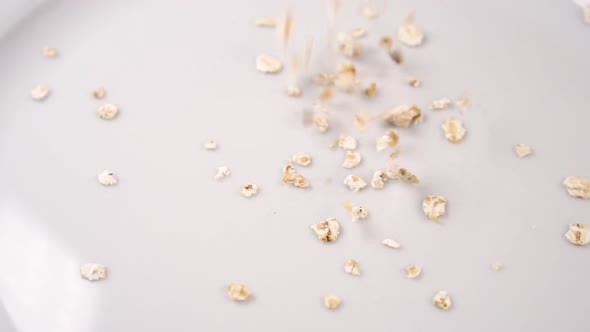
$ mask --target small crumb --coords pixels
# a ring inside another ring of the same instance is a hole
[[[395,180],[400,180],[407,183],[418,184],[419,182],[419,178],[415,175],[406,169],[398,166],[399,165],[393,164],[386,170],[387,177],[390,179]]]
[[[451,143],[455,144],[462,140],[466,132],[465,128],[460,120],[452,118],[449,118],[443,123],[442,128],[445,134],[445,136]]]
[[[241,195],[248,198],[253,196],[257,195],[258,187],[256,184],[247,184],[243,187],[242,187],[240,191]]]
[[[419,46],[423,43],[424,35],[423,31],[419,27],[414,24],[415,17],[415,13],[411,13],[406,16],[402,25],[398,30],[398,39],[404,44],[412,47]]]
[[[324,242],[333,242],[338,238],[339,234],[340,225],[335,218],[328,218],[328,219],[321,221],[318,223],[311,226],[312,230],[316,233],[319,239]]]
[[[422,81],[412,77],[411,77],[407,79],[408,84],[413,87],[416,88],[418,88],[422,86]]]
[[[368,128],[371,119],[369,115],[365,113],[361,112],[354,114],[354,124],[356,128],[360,130],[364,130]]]
[[[215,176],[214,177],[215,180],[220,180],[230,175],[230,169],[226,166],[221,166],[217,168],[217,172]]]
[[[38,85],[31,91],[31,95],[33,99],[39,101],[43,100],[47,97],[49,93],[49,89],[46,86],[42,85]]]
[[[348,150],[353,150],[357,148],[357,141],[354,137],[347,135],[343,134],[339,136],[338,141],[338,146],[343,149]]]
[[[528,146],[524,144],[517,144],[514,148],[515,152],[519,158],[522,158],[532,154],[532,149]]]
[[[91,281],[96,281],[106,279],[107,269],[105,265],[92,263],[88,263],[81,266],[80,270],[80,274],[81,278]]]
[[[350,36],[356,39],[361,38],[366,36],[367,32],[364,28],[361,28],[359,27],[354,29],[350,32]]]
[[[102,99],[106,95],[106,91],[104,87],[98,87],[93,91],[93,95],[95,99]]]
[[[418,123],[422,120],[422,114],[421,110],[418,106],[414,105],[401,105],[391,110],[384,112],[381,116],[385,121],[394,126],[407,128],[411,125],[414,125]]]
[[[248,299],[251,295],[250,291],[245,285],[237,283],[230,283],[227,287],[229,297],[233,300],[236,301],[244,301]]]
[[[352,175],[349,175],[345,178],[344,183],[351,191],[356,192],[357,192],[365,188],[367,184],[363,179],[355,175],[350,174]]]
[[[364,91],[365,95],[371,97],[376,96],[377,92],[377,87],[376,83],[372,82]]]
[[[386,239],[382,241],[382,244],[388,247],[392,248],[397,249],[401,248],[401,245],[399,243],[392,239]]]
[[[212,140],[209,140],[204,143],[204,148],[207,150],[216,150],[218,146],[216,141]]]
[[[451,299],[447,291],[438,291],[433,298],[433,304],[437,307],[442,309],[445,310],[449,309],[452,305]]]
[[[394,40],[391,36],[385,35],[380,38],[379,43],[380,46],[386,48],[384,49],[390,50],[393,48],[394,44]]]
[[[375,171],[372,176],[371,185],[373,188],[378,190],[383,188],[385,183],[388,179],[387,174],[382,171]]]
[[[445,97],[437,100],[435,100],[431,103],[430,108],[432,110],[443,110],[448,109],[451,104],[451,100],[450,99]]]
[[[274,18],[258,18],[257,20],[256,18],[255,25],[258,27],[276,27],[278,23],[278,19]]]
[[[423,210],[427,217],[432,220],[436,222],[440,222],[440,217],[446,214],[446,200],[443,196],[439,196],[435,195],[436,196],[428,196],[424,199],[423,204]]]
[[[102,172],[97,176],[97,178],[99,183],[105,186],[113,186],[117,184],[118,182],[117,178],[114,174],[113,172],[106,170]]]
[[[404,62],[404,58],[402,53],[401,50],[397,49],[394,49],[390,50],[388,54],[389,54],[390,58],[398,65],[403,63]]]
[[[118,115],[119,111],[117,106],[112,104],[106,103],[105,103],[97,109],[97,114],[99,118],[106,120],[111,120],[115,118]]]
[[[379,151],[385,150],[387,148],[396,146],[399,140],[399,136],[398,136],[397,132],[393,131],[389,131],[386,135],[384,135],[377,139],[376,144],[376,150]]]
[[[291,159],[295,164],[302,166],[308,166],[310,165],[312,161],[311,156],[307,153],[301,152],[297,152],[299,153],[294,154]]]
[[[565,178],[562,184],[566,187],[569,194],[574,197],[585,199],[590,199],[590,179],[584,177],[576,176],[569,176]]]
[[[581,246],[590,243],[590,228],[588,228],[582,224],[570,224],[567,232],[565,235],[566,238],[570,243]]]
[[[266,73],[277,73],[281,71],[282,69],[282,65],[281,61],[268,55],[264,54],[260,54],[256,59],[256,69],[261,72]]]
[[[288,86],[285,92],[287,96],[292,97],[299,97],[303,94],[302,93],[301,89],[297,86]]]
[[[348,34],[338,34],[338,48],[341,54],[348,57],[356,57],[361,55],[362,49],[355,38]]]
[[[352,259],[351,259],[347,261],[344,267],[345,272],[356,276],[360,275],[360,270],[358,262]]]
[[[459,111],[464,112],[470,108],[471,108],[472,104],[472,98],[470,93],[466,92],[459,97],[455,100],[455,105]]]
[[[407,277],[413,279],[418,277],[421,273],[421,266],[419,265],[411,265],[404,268],[404,271]]]
[[[328,309],[333,310],[338,308],[342,301],[341,300],[338,296],[331,294],[329,294],[324,296],[324,304]]]
[[[51,58],[57,56],[57,53],[58,55],[57,49],[52,47],[47,46],[43,48],[43,55],[46,57]]]
[[[495,261],[497,262],[492,263],[491,267],[494,271],[498,271],[503,268],[503,264],[501,262]]]
[[[346,150],[346,153],[345,158],[342,164],[342,167],[349,169],[358,166],[361,162],[361,156],[359,152],[351,150]]]

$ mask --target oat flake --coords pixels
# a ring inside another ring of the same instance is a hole
[[[494,262],[493,264],[492,262],[491,268],[495,271],[500,271],[498,270],[502,269],[503,265],[501,262]]]
[[[404,271],[407,277],[413,279],[418,277],[421,273],[421,266],[419,265],[411,265],[404,268]]]
[[[357,148],[357,141],[354,137],[347,135],[341,134],[338,140],[338,146],[343,149],[348,150],[353,150]]]
[[[375,171],[373,174],[371,181],[371,185],[373,188],[378,190],[383,188],[385,183],[388,179],[387,174],[382,171]]]
[[[357,129],[362,130],[364,130],[368,128],[371,119],[369,115],[365,113],[361,112],[360,113],[356,113],[354,116],[354,125]]]
[[[443,123],[442,128],[445,134],[445,136],[450,142],[455,144],[462,140],[466,132],[465,128],[460,120],[452,118],[449,118]]]
[[[401,105],[389,111],[387,111],[382,114],[382,118],[387,122],[395,126],[408,128],[411,124],[412,125],[419,123],[422,119],[422,115],[421,110],[418,106],[414,105]]]
[[[459,111],[464,112],[469,109],[472,105],[472,98],[470,93],[466,92],[460,96],[460,97],[455,100],[455,105]]]
[[[310,155],[307,153],[301,152],[297,152],[299,153],[294,154],[291,159],[295,164],[302,166],[308,166],[310,165],[312,160]]]
[[[342,301],[341,300],[338,296],[331,294],[329,294],[324,296],[324,304],[328,309],[333,310],[338,308]]]
[[[585,245],[590,243],[590,228],[589,228],[582,224],[570,224],[567,232],[565,235],[566,239],[571,243],[577,245]]]
[[[207,150],[216,150],[217,148],[217,142],[213,140],[209,140],[204,143],[204,148]]]
[[[301,89],[297,86],[288,86],[285,92],[287,96],[292,97],[299,97],[303,94],[302,93]]]
[[[309,186],[309,182],[304,176],[297,173],[291,163],[289,162],[283,169],[283,174],[282,181],[285,183],[291,184],[296,187],[301,188],[306,188]]]
[[[528,146],[524,144],[517,144],[514,148],[515,152],[519,158],[522,158],[532,154],[532,149]]]
[[[418,26],[414,25],[415,15],[416,14],[412,13],[405,17],[403,25],[398,29],[398,39],[405,45],[414,47],[422,44],[424,37],[424,33]]]
[[[115,185],[119,182],[113,172],[106,170],[102,172],[97,176],[97,178],[99,183],[105,186],[113,186]]]
[[[240,191],[241,195],[248,198],[253,196],[257,195],[258,187],[256,184],[247,184],[243,187],[242,187]]]
[[[237,283],[230,283],[227,287],[229,297],[233,300],[236,301],[244,301],[248,299],[251,295],[250,291],[245,285]]]
[[[387,148],[396,146],[399,140],[399,138],[398,134],[394,131],[390,131],[385,135],[384,135],[377,139],[376,144],[376,150],[379,151],[385,150]]]
[[[361,163],[361,156],[359,152],[350,150],[347,150],[346,153],[345,158],[342,164],[343,167],[348,169],[353,168],[357,166]]]
[[[350,174],[352,175],[349,175],[345,178],[344,183],[348,188],[354,192],[357,192],[365,188],[367,184],[363,179],[355,175]]]
[[[398,249],[402,246],[399,243],[392,239],[386,239],[382,241],[382,244],[388,247],[396,249]]]
[[[215,180],[220,180],[230,175],[230,169],[226,166],[221,166],[217,168],[217,172],[215,176],[214,177]]]
[[[574,197],[586,199],[590,199],[590,179],[584,177],[576,176],[569,176],[565,178],[562,184],[566,187],[569,194]]]
[[[279,20],[275,18],[258,18],[260,19],[256,19],[255,24],[258,27],[276,27],[278,23]]]
[[[441,222],[439,217],[445,215],[446,211],[446,199],[441,196],[427,196],[423,202],[423,210],[427,217],[432,220],[436,222]]]
[[[311,227],[317,235],[320,240],[326,242],[333,242],[338,238],[340,226],[335,218],[328,218],[328,219],[321,221],[317,224],[313,224]]]
[[[106,95],[106,91],[104,87],[99,87],[93,91],[93,95],[95,99],[102,99]]]
[[[42,85],[38,85],[31,91],[31,95],[33,99],[39,101],[43,100],[47,97],[49,93],[49,89],[46,86]]]
[[[345,272],[357,276],[361,274],[358,262],[352,259],[351,259],[347,261],[344,267]]]
[[[395,180],[397,179],[402,181],[408,183],[416,184],[419,183],[419,178],[415,175],[404,168],[402,168],[395,164],[392,164],[386,172],[388,178]]]
[[[106,120],[111,120],[115,118],[118,115],[119,111],[117,106],[112,104],[106,103],[105,103],[97,109],[97,114],[99,118]]]
[[[256,67],[260,72],[267,73],[277,73],[281,71],[282,70],[282,66],[281,61],[277,59],[265,54],[260,54],[256,59]]]
[[[438,291],[433,298],[433,304],[437,307],[441,309],[445,310],[449,309],[452,305],[451,299],[447,291]]]
[[[411,77],[407,79],[408,84],[413,87],[416,88],[417,88],[421,87],[422,83],[422,81]]]
[[[448,109],[451,104],[451,100],[450,99],[445,97],[437,100],[435,100],[431,103],[430,108],[432,110],[443,110]]]
[[[105,265],[92,263],[88,263],[83,265],[80,269],[80,274],[81,278],[91,281],[96,281],[101,280],[106,278],[107,269]]]
[[[47,46],[43,48],[43,56],[51,58],[57,56],[57,49],[52,47]]]

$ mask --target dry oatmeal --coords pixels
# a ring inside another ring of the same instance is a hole
[[[295,164],[302,166],[308,166],[310,165],[312,161],[311,156],[307,153],[301,152],[297,152],[299,153],[294,154],[291,159]]]
[[[328,119],[326,115],[321,113],[317,113],[313,115],[312,121],[321,133],[322,132],[326,132],[329,128],[329,124]]]
[[[386,173],[382,171],[375,171],[373,174],[371,181],[371,185],[374,189],[378,189],[378,190],[383,188],[385,183],[388,179],[388,177]]]
[[[220,180],[230,175],[230,169],[226,166],[221,166],[217,168],[216,176],[215,174],[214,179],[216,180]]]
[[[515,152],[519,158],[522,158],[532,154],[532,149],[528,146],[524,144],[517,144],[514,148]]]
[[[104,104],[98,108],[96,112],[99,118],[106,120],[111,120],[115,118],[118,115],[119,111],[117,106],[112,104],[106,103]]]
[[[354,124],[356,128],[360,130],[364,130],[368,128],[371,119],[369,115],[365,113],[361,112],[354,114]]]
[[[285,183],[291,184],[296,187],[301,188],[305,188],[309,187],[309,181],[302,175],[297,173],[291,163],[289,162],[283,169],[283,174],[282,181]]]
[[[106,95],[106,91],[104,87],[98,87],[93,91],[93,95],[95,99],[102,99]]]
[[[388,247],[396,249],[399,249],[401,246],[398,242],[392,239],[384,239],[382,242],[382,244]]]
[[[358,262],[352,259],[351,259],[347,261],[344,267],[345,272],[356,276],[360,275],[360,268]]]
[[[431,103],[430,108],[432,110],[443,110],[447,109],[451,105],[451,101],[450,99],[445,97],[437,100],[435,100]]]
[[[437,307],[442,309],[445,310],[449,309],[452,305],[451,299],[447,291],[438,291],[433,298],[433,304]]]
[[[328,219],[321,221],[317,224],[313,224],[311,227],[317,235],[320,240],[326,242],[331,242],[336,241],[340,232],[340,226],[335,218],[328,218]]]
[[[402,168],[395,164],[393,164],[387,169],[386,174],[389,179],[394,179],[392,180],[398,179],[402,181],[407,183],[411,183],[415,184],[419,183],[419,178],[415,175],[404,168]]]
[[[91,281],[96,281],[101,280],[106,278],[107,270],[106,265],[92,263],[88,263],[81,266],[80,270],[80,274],[81,278]]]
[[[342,301],[341,300],[338,296],[331,294],[329,294],[324,296],[324,304],[328,309],[333,310],[338,308]]]
[[[407,277],[413,279],[418,277],[421,273],[421,266],[419,265],[411,265],[404,268],[404,271]]]
[[[377,93],[377,87],[376,83],[372,82],[364,91],[365,95],[371,97],[375,96]]]
[[[392,125],[406,128],[412,125],[419,123],[422,119],[422,114],[421,110],[418,106],[414,105],[401,105],[393,109],[382,114],[382,118],[387,122]]]
[[[265,54],[260,54],[256,59],[256,69],[264,73],[277,73],[281,71],[282,70],[282,66],[281,61],[277,59]]]
[[[450,142],[455,144],[462,140],[466,132],[465,128],[460,120],[452,118],[449,118],[443,123],[442,128],[445,134],[445,136]]]
[[[236,301],[244,301],[248,299],[251,295],[250,291],[245,285],[237,283],[230,283],[227,287],[229,297],[233,300]]]
[[[256,195],[257,195],[258,187],[256,184],[247,184],[243,187],[242,187],[240,191],[241,195],[248,198],[253,196]]]
[[[584,177],[576,176],[569,176],[565,178],[562,184],[566,187],[568,192],[571,196],[579,198],[586,199],[590,198],[590,179]]]
[[[207,150],[216,150],[217,148],[217,142],[213,140],[209,140],[204,143],[204,148]]]
[[[302,93],[301,89],[297,86],[288,86],[285,92],[287,96],[292,97],[299,97],[303,94]]]
[[[472,98],[470,93],[466,92],[459,97],[455,100],[455,105],[459,111],[464,112],[469,109],[472,105]]]
[[[421,87],[422,83],[422,81],[412,77],[411,77],[407,79],[408,84],[413,87],[416,88],[417,88]]]
[[[339,136],[338,141],[338,146],[343,149],[348,150],[353,150],[357,148],[357,141],[354,137],[347,135],[343,134]]]
[[[353,29],[350,33],[350,36],[356,39],[361,38],[366,36],[367,32],[364,28],[359,28],[361,27]]]
[[[350,174],[352,175],[349,175],[345,178],[344,183],[351,191],[356,192],[357,192],[365,188],[367,184],[363,179],[358,176],[354,175]]]
[[[414,24],[415,18],[415,14],[411,13],[405,18],[403,23],[398,30],[398,39],[404,44],[408,46],[413,46],[411,47],[419,46],[423,43],[424,35],[423,31],[419,27]]]
[[[106,170],[102,172],[97,176],[97,178],[98,182],[103,185],[106,186],[111,186],[115,185],[119,182],[113,172]]]
[[[440,222],[440,217],[446,214],[446,199],[441,196],[427,196],[423,202],[423,210],[426,216],[430,219],[436,222]]]
[[[577,245],[585,245],[590,243],[590,228],[589,228],[582,224],[570,224],[567,232],[565,235],[566,239],[571,243]]]
[[[57,56],[57,49],[52,47],[47,46],[43,48],[43,56],[51,58]]]
[[[342,164],[343,167],[348,169],[353,168],[357,166],[361,163],[361,156],[359,152],[351,150],[346,150],[346,153],[345,158]]]
[[[277,23],[278,23],[278,19],[274,18],[258,18],[260,19],[256,19],[255,24],[256,26],[261,27],[276,27]]]
[[[39,101],[43,100],[47,97],[49,93],[49,89],[46,86],[42,85],[37,85],[31,92],[31,97],[35,100]]]
[[[350,202],[346,201],[343,206],[346,210],[351,214],[353,223],[354,222],[367,218],[368,214],[369,213],[367,208],[360,206],[353,206]]]
[[[503,264],[501,262],[495,261],[497,262],[492,263],[491,267],[494,271],[498,271],[503,268]]]
[[[376,150],[379,151],[385,150],[387,148],[396,146],[399,140],[399,136],[398,136],[397,132],[393,131],[389,131],[386,135],[384,135],[377,139],[376,144]]]

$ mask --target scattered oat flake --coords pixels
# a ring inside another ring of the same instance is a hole
[[[378,190],[383,188],[385,183],[388,179],[388,178],[385,172],[381,171],[375,171],[372,176],[371,185],[374,189],[378,189]]]
[[[437,307],[442,309],[445,310],[449,309],[452,305],[451,299],[447,291],[438,291],[433,298],[433,304]]]
[[[589,228],[582,224],[570,224],[567,232],[565,235],[566,239],[573,244],[578,245],[585,245],[590,243],[590,228]]]
[[[584,177],[576,176],[569,176],[565,178],[562,184],[566,187],[569,194],[574,197],[585,199],[590,199],[590,179]]]
[[[345,272],[357,276],[361,274],[358,262],[352,259],[351,259],[347,261],[344,267]]]
[[[319,73],[312,78],[312,81],[316,84],[322,86],[328,86],[332,84],[335,78],[333,74],[327,73]]]
[[[387,133],[387,134],[382,136],[376,140],[376,150],[379,151],[385,150],[387,148],[396,146],[399,140],[399,136],[396,132],[392,130]]]
[[[357,141],[354,137],[347,135],[343,134],[339,136],[338,141],[338,146],[343,149],[348,150],[353,150],[357,148]]]
[[[358,28],[353,29],[350,33],[350,36],[355,39],[365,37],[367,33],[367,31],[363,28],[358,27]]]
[[[111,120],[115,118],[118,115],[119,111],[117,106],[113,104],[106,103],[104,104],[98,108],[96,112],[99,118],[106,120]]]
[[[340,226],[335,218],[328,218],[328,219],[321,221],[317,224],[313,224],[311,227],[317,235],[320,240],[326,242],[333,242],[338,238]]]
[[[398,39],[405,45],[414,47],[422,44],[424,37],[424,33],[419,27],[414,24],[415,15],[416,14],[412,13],[405,17],[403,25],[398,29]]]
[[[102,99],[106,95],[106,91],[104,87],[99,87],[93,91],[93,95],[95,99]]]
[[[54,57],[58,54],[57,49],[52,47],[47,46],[43,48],[43,55],[46,57]]]
[[[328,309],[333,310],[338,308],[342,301],[341,300],[338,296],[331,294],[329,294],[324,296],[324,304]]]
[[[214,177],[215,180],[220,180],[230,175],[230,169],[226,166],[221,166],[217,168],[217,172],[215,176]]]
[[[351,150],[347,150],[346,153],[345,158],[342,164],[343,167],[348,169],[353,168],[357,166],[361,163],[361,156],[359,152]]]
[[[348,34],[338,34],[338,47],[340,54],[350,57],[356,57],[361,55],[362,49],[355,38]]]
[[[49,89],[46,86],[42,85],[38,85],[31,91],[31,95],[33,99],[39,101],[43,100],[47,97],[49,93]]]
[[[394,45],[394,40],[391,36],[385,35],[380,38],[379,43],[380,46],[386,48],[387,50],[391,50]]]
[[[106,278],[107,270],[106,266],[101,264],[88,263],[81,266],[80,270],[80,274],[81,278],[91,281],[96,281],[101,280]]]
[[[531,154],[532,154],[532,149],[528,146],[524,144],[517,144],[514,148],[515,151],[518,157],[521,158],[525,157]]]
[[[422,119],[422,115],[421,110],[418,106],[414,105],[401,105],[391,110],[384,112],[381,116],[388,123],[398,127],[402,127],[406,128],[411,125],[419,123]]]
[[[466,132],[465,128],[460,120],[453,118],[449,118],[443,123],[442,128],[445,134],[445,137],[453,144],[457,143],[462,140]]]
[[[404,268],[404,271],[407,277],[413,279],[418,277],[421,273],[421,266],[419,265],[411,265]]]
[[[376,83],[372,82],[364,91],[365,95],[371,97],[375,96],[377,93],[377,87]]]
[[[310,165],[312,160],[310,155],[307,153],[302,152],[298,152],[292,156],[292,161],[296,164],[302,166],[306,166]]]
[[[414,174],[410,172],[406,169],[398,166],[399,165],[393,164],[386,170],[386,173],[389,179],[398,180],[400,180],[407,183],[411,183],[415,184],[419,183],[419,178]]]
[[[289,162],[283,169],[283,174],[282,181],[285,183],[291,184],[296,187],[301,188],[307,188],[309,185],[309,181],[302,175],[297,173],[291,163]]]
[[[257,20],[256,18],[255,25],[258,27],[276,27],[276,26],[278,23],[278,19],[274,18],[258,18]]]
[[[299,97],[303,94],[302,93],[301,89],[297,86],[288,86],[285,92],[287,96],[292,97]]]
[[[463,112],[469,109],[472,105],[472,98],[470,93],[466,92],[460,96],[460,97],[455,100],[455,105],[459,111]]]
[[[421,87],[422,83],[422,81],[412,77],[411,77],[407,79],[408,84],[413,87],[416,88]]]
[[[436,222],[440,222],[440,217],[446,214],[446,200],[444,197],[435,195],[436,196],[428,196],[424,199],[423,204],[423,210],[427,217],[432,220]]]
[[[204,148],[207,150],[216,150],[217,148],[217,142],[213,140],[209,140],[204,143]]]
[[[227,287],[229,297],[233,300],[236,301],[244,301],[248,299],[251,295],[250,291],[245,285],[237,283],[230,283]]]
[[[368,214],[369,213],[367,208],[360,206],[352,206],[352,204],[348,201],[343,204],[344,208],[351,214],[353,223],[354,222],[367,218]]]
[[[352,175],[349,175],[345,178],[344,183],[351,191],[356,192],[357,192],[365,188],[367,184],[363,179],[355,175],[350,174]]]
[[[256,184],[247,184],[243,187],[242,187],[240,191],[241,195],[248,198],[253,196],[257,195],[258,187]]]
[[[492,263],[491,267],[494,271],[498,271],[503,268],[503,264],[501,262],[495,261],[497,262]]]
[[[430,108],[432,110],[443,110],[448,109],[451,104],[451,100],[450,99],[445,97],[437,100],[435,100],[431,103]]]
[[[334,88],[331,86],[327,86],[323,88],[319,98],[324,101],[330,99],[334,96]]]
[[[357,129],[361,130],[365,130],[369,126],[371,118],[368,114],[361,112],[354,114],[354,124]]]
[[[256,59],[256,67],[260,72],[267,73],[277,73],[281,71],[282,70],[282,66],[281,61],[277,59],[265,54],[260,54]]]
[[[321,113],[315,113],[312,118],[312,122],[313,122],[320,132],[326,132],[329,128],[329,124],[328,119],[326,115]]]
[[[119,182],[113,172],[106,170],[102,172],[97,176],[97,178],[98,182],[103,185],[106,186],[113,186],[115,185]]]
[[[402,246],[399,243],[392,239],[386,239],[382,241],[382,244],[388,247],[396,249],[398,249]]]

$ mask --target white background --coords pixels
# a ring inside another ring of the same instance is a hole
[[[369,30],[357,67],[365,82],[376,81],[381,91],[374,100],[340,95],[333,103],[333,130],[323,135],[301,125],[301,113],[319,94],[318,88],[305,83],[303,99],[285,98],[286,72],[273,77],[256,72],[253,59],[261,52],[278,55],[272,30],[254,27],[254,18],[280,14],[290,5],[297,19],[291,51],[302,51],[303,39],[312,34],[316,37],[311,71],[330,70],[341,60],[330,56],[326,42],[325,5],[318,1],[71,1],[49,1],[4,35],[0,47],[0,331],[327,331],[578,331],[590,325],[590,247],[574,247],[563,238],[568,222],[590,223],[590,202],[570,197],[560,183],[568,174],[590,177],[589,130],[590,26],[583,23],[580,8],[571,2],[554,0],[492,1],[390,1],[380,19],[368,20],[357,13],[357,2],[346,2],[336,28],[343,32],[361,25]],[[425,110],[424,124],[399,131],[404,151],[399,162],[422,178],[418,186],[390,182],[383,191],[349,192],[341,183],[349,171],[340,167],[344,152],[326,147],[343,131],[358,137],[364,163],[352,171],[368,180],[373,170],[384,168],[388,153],[375,153],[373,140],[387,130],[380,123],[361,133],[351,125],[354,112],[364,111],[375,114],[403,103],[416,103]],[[413,9],[427,36],[423,47],[405,50],[406,64],[396,67],[377,46],[380,35],[394,33],[405,15]],[[312,182],[312,189],[303,191],[279,182],[284,161],[297,151],[309,151],[314,158],[312,167],[299,169]],[[433,99],[459,96],[464,90],[473,93],[474,107],[463,115],[454,110],[435,113],[426,108]],[[343,232],[336,243],[320,243],[308,226],[329,216],[340,219]],[[440,225],[427,220],[420,209],[423,196],[435,194],[447,197],[449,210]],[[97,118],[91,91],[101,85],[107,87],[106,101],[120,105],[121,115],[111,123]],[[465,140],[454,146],[444,139],[440,125],[449,116],[460,117],[468,130]],[[104,263],[109,267],[108,280],[92,283],[79,279],[78,265],[88,262]],[[233,280],[247,284],[256,297],[246,304],[229,301],[224,286]],[[354,225],[341,205],[346,199],[369,208],[370,218]],[[441,288],[452,294],[453,308],[445,313],[431,305],[432,296]],[[101,187],[94,177],[105,168],[113,171],[121,178],[117,187]],[[30,99],[30,90],[40,82],[51,88],[51,96],[41,104]],[[332,313],[321,304],[324,293],[341,295],[344,304]],[[249,200],[239,196],[239,187],[250,181],[260,185],[259,195]],[[531,158],[517,159],[512,149],[515,143],[529,144],[536,152]],[[422,264],[423,276],[409,281],[400,270],[408,264]],[[343,265],[351,257],[360,263],[361,277],[344,274]],[[213,181],[216,166],[229,165],[233,174],[222,182]],[[56,59],[44,59],[40,50],[46,45],[58,47],[60,54]],[[403,81],[408,74],[424,80],[424,87],[414,90]],[[400,250],[387,249],[379,243],[388,236],[403,244]],[[216,139],[221,146],[213,153],[200,146],[207,139]],[[497,273],[489,267],[496,260],[506,267]]]

